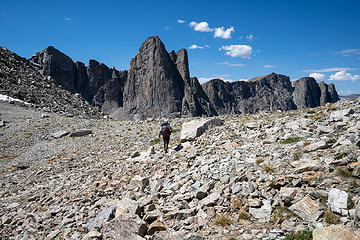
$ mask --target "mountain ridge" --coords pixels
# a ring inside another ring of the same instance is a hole
[[[322,106],[329,102],[335,102],[339,100],[334,84],[317,83],[315,79],[308,77],[297,80],[291,83],[290,78],[284,75],[273,73],[267,75],[255,77],[247,81],[232,82],[228,83],[220,79],[200,84],[197,78],[190,78],[189,62],[187,51],[183,48],[178,51],[167,51],[163,43],[158,36],[151,36],[142,44],[137,55],[131,59],[128,70],[117,70],[95,60],[91,59],[88,66],[81,62],[75,61],[52,46],[34,54],[29,60],[31,64],[46,76],[51,76],[65,89],[73,93],[78,93],[92,105],[97,107],[106,114],[118,120],[176,117],[212,116],[230,114],[252,113],[265,110],[273,111],[278,110],[292,110],[300,108]]]

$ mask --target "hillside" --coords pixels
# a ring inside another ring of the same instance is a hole
[[[194,141],[182,143],[182,150],[174,150],[180,143],[182,124],[191,120],[182,118],[171,120],[174,132],[170,142],[169,154],[163,154],[161,144],[156,137],[159,125],[158,120],[136,121],[117,121],[102,119],[84,119],[28,109],[0,102],[0,185],[0,211],[1,217],[0,236],[5,239],[284,239],[287,234],[304,229],[314,229],[314,237],[334,231],[333,236],[344,233],[356,240],[357,232],[350,229],[359,229],[360,207],[360,98],[348,101],[342,101],[317,108],[278,112],[263,112],[249,115],[221,116],[224,125],[211,128]],[[324,228],[332,225],[341,227]]]

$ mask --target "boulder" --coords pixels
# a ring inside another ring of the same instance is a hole
[[[322,213],[320,204],[317,202],[313,200],[308,196],[305,196],[304,198],[292,205],[289,209],[302,218],[302,219],[311,221],[315,221],[319,218]]]
[[[262,201],[263,205],[259,208],[249,208],[249,212],[254,218],[261,219],[270,219],[272,210],[271,205],[271,201],[269,200],[264,200]]]
[[[193,120],[182,125],[181,135],[180,138],[181,142],[191,141],[202,135],[208,128],[215,126],[220,126],[224,123],[221,119],[217,118],[210,118],[212,119],[207,119]]]
[[[328,199],[327,204],[331,210],[332,211],[341,214],[343,209],[347,209],[348,203],[348,194],[344,191],[334,188],[333,188],[329,191],[328,195]]]
[[[144,237],[147,231],[147,227],[146,224],[138,215],[130,213],[122,213],[115,218],[108,222],[103,225],[102,232],[103,238],[106,239],[111,238],[109,239],[124,240],[144,240],[143,236]]]
[[[115,210],[115,205],[111,205],[105,207],[98,213],[96,217],[92,218],[84,227],[85,230],[89,232],[95,230],[101,230],[102,226],[108,221]]]
[[[349,116],[354,113],[354,110],[351,108],[347,109],[345,109],[332,112],[329,117],[330,121],[339,121],[345,119],[343,118]]]
[[[346,226],[342,225],[335,225],[331,226],[322,228],[318,228],[314,229],[313,234],[313,240],[360,240],[360,231],[357,229],[352,229]]]

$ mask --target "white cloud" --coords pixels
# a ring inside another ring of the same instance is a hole
[[[339,71],[334,74],[330,75],[329,80],[338,81],[355,81],[360,80],[360,75],[350,75],[352,74],[345,72],[347,71]]]
[[[231,27],[225,30],[224,27],[218,27],[220,28],[215,28],[214,37],[215,38],[220,37],[218,38],[229,39],[231,38],[231,33],[235,31],[234,28],[235,27]]]
[[[220,62],[215,64],[222,65],[226,65],[232,67],[242,67],[246,65],[244,64],[237,63],[231,64],[230,63],[226,61],[224,62]]]
[[[211,32],[214,30],[210,28],[208,23],[206,22],[202,22],[198,23],[193,21],[191,22],[190,22],[189,26],[193,28],[194,28],[195,31],[206,32]]]
[[[246,36],[246,37],[248,41],[252,41],[254,39],[254,35],[253,34]]]
[[[67,17],[63,19],[66,21],[68,21],[73,20],[71,18]]]
[[[210,46],[206,44],[205,46],[206,48],[210,48]]]
[[[305,70],[302,72],[315,73],[319,73],[330,72],[343,71],[358,70],[355,68],[344,68],[338,67],[334,67],[332,68],[317,69],[309,70]]]
[[[189,47],[187,48],[192,49],[204,49],[204,47],[196,45],[197,44],[194,44]]]
[[[224,54],[232,57],[237,57],[246,58],[250,59],[251,57],[252,51],[252,47],[248,45],[230,45],[226,46],[222,46],[219,50],[219,51],[224,50],[227,52]]]
[[[359,55],[360,55],[360,50],[358,49],[347,49],[337,52],[336,53],[340,55],[346,56]]]
[[[264,68],[273,68],[275,66],[271,65],[264,65]]]
[[[234,67],[242,67],[246,65],[244,64],[229,64],[229,66]]]
[[[319,81],[321,81],[325,79],[325,74],[317,73],[312,73],[308,76],[311,77]]]
[[[187,21],[183,20],[180,19],[176,21],[181,24],[182,24],[186,22]]]

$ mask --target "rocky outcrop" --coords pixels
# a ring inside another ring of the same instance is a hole
[[[114,68],[111,69],[104,64],[100,63],[95,60],[90,60],[87,68],[83,62],[73,62],[72,59],[63,53],[51,46],[37,53],[29,59],[33,66],[38,67],[44,75],[49,76],[55,79],[57,83],[67,90],[73,93],[78,93],[87,101],[100,109],[105,113],[109,114],[116,110],[117,108],[122,106],[123,101],[122,97],[124,85],[126,81],[127,75],[127,71],[119,71]]]
[[[34,68],[34,64],[2,47],[0,50],[0,94],[24,101],[39,109],[46,111],[51,111],[73,116],[80,116],[88,118],[100,118],[100,112],[77,95],[71,93],[58,85],[58,82],[54,80],[51,76],[45,76],[38,70],[38,66]],[[54,74],[63,73],[73,79],[75,78],[72,69],[69,59],[57,52],[52,48],[48,48],[43,54],[36,57],[38,62],[44,63],[44,67],[42,71]],[[66,82],[64,76],[59,79],[70,89],[74,89],[74,82]],[[55,56],[45,57],[52,53],[62,59],[58,64],[52,65]],[[65,68],[60,69],[61,66]]]
[[[127,75],[127,71],[118,71],[114,69],[112,71],[112,75],[111,79],[104,84],[97,92],[93,99],[93,105],[101,109],[104,113],[109,114],[116,111],[118,108],[123,106],[123,97],[124,85],[126,81]]]
[[[274,73],[268,75],[255,78],[248,81],[228,82],[218,79],[214,79],[202,85],[211,102],[218,114],[229,114],[252,113],[263,110],[285,110],[296,109],[296,105],[295,105],[291,95],[293,91],[289,77]]]
[[[334,84],[327,85],[323,81],[318,84],[314,78],[310,77],[305,77],[293,82],[294,91],[293,94],[294,101],[298,108],[302,108],[322,106],[327,103],[331,103],[335,102],[339,100]]]
[[[37,53],[30,58],[30,61],[40,68],[42,73],[47,76],[51,76],[54,79],[65,89],[73,93],[75,92],[77,78],[76,67],[71,58],[61,52],[53,47],[54,46],[50,46],[42,51]]]
[[[176,117],[181,115],[182,105],[182,100],[184,96],[184,82],[181,76],[169,54],[166,50],[164,45],[158,37],[149,37],[143,44],[139,50],[139,53],[131,60],[128,72],[128,77],[124,89],[124,106],[118,109],[112,116],[118,119],[142,119],[150,117]]]

